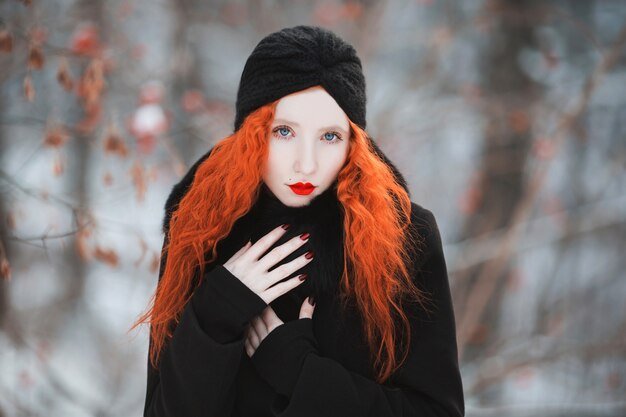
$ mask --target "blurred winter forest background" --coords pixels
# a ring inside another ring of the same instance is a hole
[[[314,24],[329,28],[353,44],[362,60],[367,81],[368,131],[408,178],[413,200],[434,212],[441,230],[456,310],[459,352],[468,416],[626,416],[626,5],[622,0],[559,1],[479,0],[346,1],[70,0],[5,0],[0,3],[0,234],[0,416],[138,416],[142,414],[146,382],[147,328],[126,332],[145,309],[156,283],[162,237],[160,227],[166,195],[199,155],[232,132],[236,91],[245,60],[261,37],[288,25]]]

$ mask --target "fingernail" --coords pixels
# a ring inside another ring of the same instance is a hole
[[[304,281],[308,276],[308,274],[306,273],[304,273],[299,276],[300,281]]]
[[[309,251],[305,253],[305,257],[306,259],[310,259],[314,257],[313,251]]]
[[[290,226],[291,225],[286,223],[280,226],[285,230],[288,230]]]
[[[309,238],[310,234],[308,233],[304,233],[300,235],[300,238],[303,240],[307,240]]]
[[[315,306],[315,303],[314,296],[309,296],[308,299],[310,305]]]

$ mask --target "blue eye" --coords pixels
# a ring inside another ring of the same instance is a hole
[[[330,140],[325,140],[326,143],[331,144],[336,144],[340,143],[343,139],[341,139],[341,135],[339,133],[332,131],[330,131],[325,133],[323,137],[326,139],[332,139]],[[336,136],[336,140],[332,140],[335,138]],[[330,137],[326,135],[331,135]]]
[[[336,144],[342,141],[341,136],[338,132],[330,131],[325,133],[322,137],[323,142],[330,144]],[[272,132],[275,137],[279,139],[285,140],[290,139],[288,135],[290,131],[289,127],[283,126],[277,126]]]

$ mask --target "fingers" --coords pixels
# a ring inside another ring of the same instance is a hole
[[[286,231],[282,226],[278,226],[267,234],[261,238],[256,242],[247,250],[243,256],[249,261],[255,261],[273,245]]]
[[[299,317],[300,319],[305,318],[310,318],[312,319],[315,307],[313,297],[314,296],[310,296],[305,299],[302,305],[300,310]]]
[[[252,326],[256,332],[256,333],[260,340],[268,333],[268,327],[264,320],[263,321],[262,315],[258,315],[251,319]],[[263,311],[265,312],[269,306]]]
[[[277,247],[273,249],[257,262],[261,267],[263,271],[266,271],[286,257],[308,241],[308,236],[303,239],[299,236],[295,236],[288,241]],[[283,277],[287,275],[286,273]]]
[[[263,340],[277,327],[285,323],[276,315],[276,314],[272,308],[268,305],[259,316],[255,316],[249,323],[245,332],[245,339],[244,344],[247,355],[251,358],[254,354]],[[305,299],[299,313],[299,319],[306,318],[312,318],[314,310],[314,301],[311,305],[312,296]]]
[[[281,295],[296,287],[304,281],[296,277],[283,283],[276,284],[311,262],[314,258],[313,253],[310,251],[268,272],[271,266],[276,264],[307,242],[309,233],[294,237],[275,248],[271,248],[284,234],[286,230],[282,225],[275,228],[256,242],[248,242],[233,255],[223,266],[244,284],[258,295],[268,304]],[[259,260],[262,254],[266,254],[263,258]],[[269,247],[273,250],[268,251]]]
[[[261,317],[266,326],[267,332],[268,335],[272,331],[277,327],[283,324],[283,322],[276,314],[272,308],[269,306],[262,312]]]
[[[270,281],[265,284],[268,286],[270,286],[279,281],[290,275],[294,272],[300,269],[312,261],[314,257],[312,255],[309,259],[307,253],[305,253],[289,262],[279,266],[267,274],[267,279]]]
[[[249,339],[252,346],[256,349],[260,343],[262,339],[254,325],[251,322],[248,327],[248,334],[247,339]]]
[[[252,357],[255,351],[255,349],[251,344],[248,338],[247,337],[244,343],[244,344],[248,357]]]
[[[294,288],[303,283],[306,278],[302,279],[301,278],[305,274],[301,274],[290,279],[286,281],[278,283],[265,291],[264,296],[269,299],[273,300],[284,294]]]
[[[258,347],[259,343],[252,329],[252,325],[249,323],[247,327],[246,327],[244,344],[247,355],[251,358],[255,352]]]
[[[250,358],[252,356],[261,343],[273,329],[283,324],[283,322],[276,314],[272,308],[268,305],[260,315],[254,317],[248,324],[245,330],[245,339],[244,343],[246,352]]]

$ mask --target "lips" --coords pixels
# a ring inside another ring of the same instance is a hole
[[[289,185],[293,192],[299,195],[307,195],[311,193],[314,190],[315,186],[314,186],[310,183],[306,182],[306,183],[299,182],[294,184]]]

